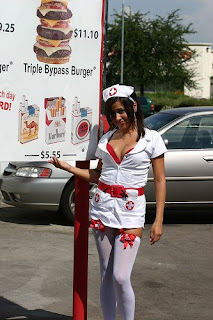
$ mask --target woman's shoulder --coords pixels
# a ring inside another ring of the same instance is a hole
[[[160,134],[160,133],[155,130],[149,129],[150,128],[145,128],[145,139],[152,143],[153,145],[157,143],[160,140],[162,140],[162,138]]]
[[[145,132],[145,136],[149,137],[153,139],[155,139],[159,137],[160,135],[161,137],[160,133],[155,130],[150,129],[146,127],[145,129],[144,127]]]
[[[116,130],[116,129],[112,130],[108,130],[100,139],[99,142],[102,142],[100,143],[104,142],[104,141],[109,139]]]
[[[152,158],[156,157],[168,151],[167,150],[167,149],[163,140],[163,139],[158,131],[154,130],[153,130],[146,128],[145,130],[146,134],[150,136],[150,144],[149,144],[154,151],[152,155]]]

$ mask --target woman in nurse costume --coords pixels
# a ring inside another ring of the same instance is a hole
[[[90,205],[90,213],[91,223],[99,256],[101,277],[100,298],[104,320],[115,320],[117,307],[122,320],[134,320],[135,308],[135,296],[130,280],[131,274],[142,236],[145,221],[146,205],[144,190],[147,181],[148,171],[151,163],[153,169],[156,199],[156,216],[150,231],[150,244],[152,245],[160,239],[162,232],[163,216],[166,192],[166,187],[164,167],[164,154],[167,150],[159,133],[144,127],[143,115],[133,87],[118,84],[103,90],[103,96],[106,116],[110,126],[109,130],[100,140],[95,154],[99,161],[96,170],[76,168],[54,157],[50,162],[56,166],[90,182],[97,183],[98,187]]]

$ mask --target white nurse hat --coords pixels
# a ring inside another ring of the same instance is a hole
[[[109,98],[116,97],[126,97],[130,99],[130,100],[134,102],[134,99],[131,97],[129,96],[134,92],[134,88],[135,87],[117,84],[103,90],[103,99],[105,103]]]

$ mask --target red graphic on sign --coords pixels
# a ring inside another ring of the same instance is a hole
[[[84,139],[82,138],[86,137],[89,132],[90,126],[89,122],[85,120],[84,120],[80,122],[77,128],[77,137],[80,139]]]
[[[0,100],[0,110],[6,110],[11,111],[12,103],[13,101],[14,103],[14,101],[16,94],[13,93],[9,91],[10,92],[3,91],[5,90],[0,90],[0,98],[3,99],[3,100]],[[3,101],[5,99],[10,100],[11,102]]]
[[[11,103],[6,102],[2,101],[0,101],[0,108],[3,110],[11,110]]]
[[[109,92],[109,96],[112,96],[116,94],[117,93],[117,89],[114,87],[112,87]]]

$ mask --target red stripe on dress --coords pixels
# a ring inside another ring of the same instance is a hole
[[[125,155],[134,149],[135,148],[132,148],[126,152],[125,152],[124,156],[123,155],[122,159],[119,159],[116,154],[112,146],[108,143],[107,144],[107,150],[117,164],[120,164],[123,159],[123,158]]]

